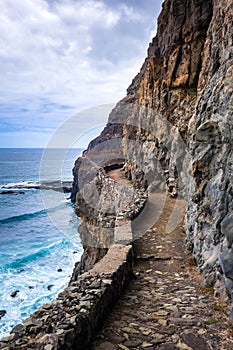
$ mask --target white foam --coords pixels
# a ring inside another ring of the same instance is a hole
[[[1,191],[2,190],[9,189],[15,190],[20,189],[24,189],[33,188],[39,186],[40,184],[39,182],[25,181],[21,181],[23,182],[11,183],[5,184],[0,186]]]

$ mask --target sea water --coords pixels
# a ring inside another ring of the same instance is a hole
[[[66,194],[50,190],[29,189],[29,184],[40,183],[41,158],[43,154],[43,149],[0,149],[0,287],[0,311],[5,309],[6,313],[0,320],[0,337],[7,335],[16,324],[20,323],[39,307],[55,298],[61,290],[66,287],[70,279],[75,262],[80,260],[82,248],[77,231],[79,220],[75,214],[73,206],[69,199],[70,194]],[[82,150],[74,149],[62,154],[63,159],[61,173],[56,175],[58,181],[62,175],[62,181],[72,181],[72,169],[74,161]],[[61,151],[52,149],[50,153],[49,160],[49,169],[60,160]]]

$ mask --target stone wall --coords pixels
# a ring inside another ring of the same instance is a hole
[[[45,304],[40,308],[21,324],[17,325],[11,332],[10,336],[0,340],[0,349],[9,350],[37,349],[44,350],[67,350],[72,349],[83,350],[87,350],[96,333],[100,328],[104,320],[120,296],[131,275],[133,260],[133,252],[131,246],[125,246],[118,244],[111,247],[105,257],[88,272],[84,273],[77,281],[72,281],[64,291],[59,294],[58,298],[49,304]]]
[[[147,193],[140,189],[133,187],[130,183],[126,186],[118,183],[109,177],[104,169],[100,167],[94,170],[90,182],[84,179],[82,187],[76,196],[76,201],[75,208],[77,215],[81,217],[82,221],[78,229],[83,247],[84,251],[80,262],[75,267],[72,279],[77,279],[79,275],[93,267],[95,263],[99,261],[106,253],[111,246],[116,243],[121,243],[128,244],[132,242],[133,238],[131,227],[131,222],[141,211],[144,207],[147,197]]]

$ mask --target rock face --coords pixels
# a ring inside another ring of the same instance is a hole
[[[217,296],[223,297],[225,288],[228,295],[232,301],[233,293],[233,248],[232,244],[233,232],[233,154],[232,141],[233,119],[233,96],[232,92],[233,62],[233,52],[232,48],[233,28],[232,24],[233,12],[233,3],[229,1],[213,1],[213,16],[207,32],[207,37],[203,53],[203,63],[199,78],[198,95],[195,113],[189,123],[189,134],[192,139],[189,146],[192,158],[192,168],[195,187],[188,207],[186,224],[188,241],[200,268],[204,275],[206,285],[215,284]]]
[[[81,177],[82,166],[89,175],[95,163],[95,177],[101,166],[124,163],[125,174],[135,187],[153,192],[168,191],[172,197],[182,196],[187,200],[186,231],[188,247],[193,253],[203,277],[205,285],[215,285],[216,297],[233,299],[233,187],[233,157],[232,153],[233,107],[232,95],[233,55],[232,45],[233,31],[233,2],[228,0],[165,0],[158,21],[158,32],[149,47],[147,57],[140,72],[133,80],[127,91],[127,96],[119,102],[110,115],[107,126],[99,137],[91,142],[88,149],[76,163],[74,169],[74,182],[72,196],[73,202],[80,188],[79,179],[84,179],[84,183],[90,183],[94,177]],[[86,206],[82,204],[80,208],[81,215],[86,222],[92,215],[91,211],[85,211]],[[91,155],[92,165],[84,165]]]

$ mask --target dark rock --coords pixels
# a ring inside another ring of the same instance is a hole
[[[0,319],[5,316],[6,312],[6,310],[0,310]]]
[[[24,326],[21,324],[19,324],[15,326],[11,331],[11,333],[21,333],[21,335],[24,330]]]
[[[137,347],[142,344],[142,340],[136,339],[131,339],[133,340],[129,340],[124,343],[124,346],[135,349]]]
[[[200,321],[195,319],[181,318],[171,318],[168,320],[169,324],[179,326],[198,326],[199,322]]]
[[[120,335],[113,331],[112,332],[110,331],[105,334],[105,335],[108,340],[112,343],[114,344],[118,344],[124,341],[125,339],[124,337]]]
[[[221,229],[223,234],[224,234],[228,241],[228,242],[230,248],[233,244],[233,216],[232,214],[228,214],[223,220],[221,224]]]
[[[182,334],[182,336],[181,336],[185,344],[187,344],[190,348],[195,349],[208,350],[210,349],[208,344],[207,343],[205,339],[204,339],[200,336],[198,336],[193,333],[185,333],[187,334]]]
[[[47,286],[47,288],[50,292],[51,290],[54,285],[52,284],[51,284]]]
[[[115,350],[118,348],[110,342],[105,341],[105,342],[100,343],[96,348],[96,350]]]
[[[21,191],[5,190],[7,191],[2,191],[1,190],[0,195],[16,195],[25,194],[25,192]]]
[[[9,295],[13,298],[16,297],[16,296],[19,291],[20,290],[17,290],[13,292]]]
[[[60,268],[56,270],[58,271],[56,272],[62,272],[62,269]]]
[[[165,343],[167,344],[163,344],[159,346],[158,347],[159,350],[173,350],[177,348],[176,345],[177,344],[171,343]]]

